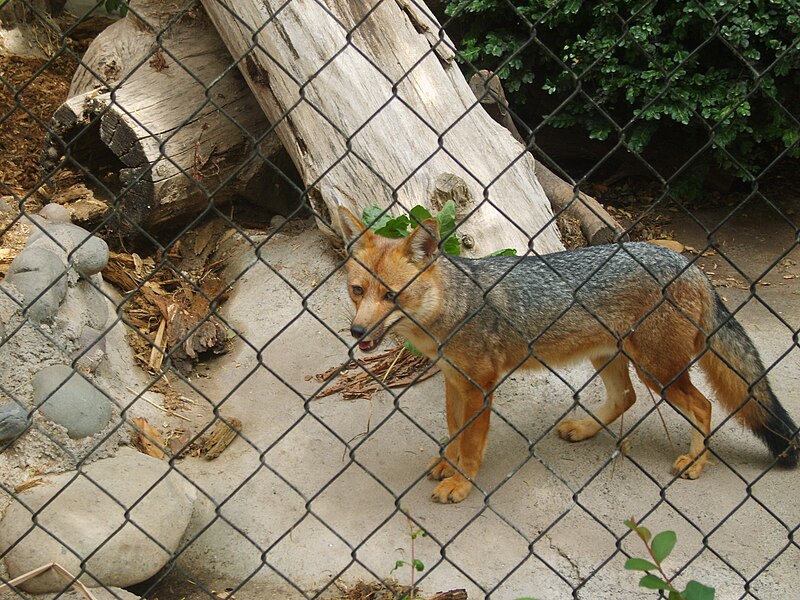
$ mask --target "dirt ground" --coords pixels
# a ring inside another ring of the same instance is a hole
[[[401,503],[431,535],[415,542],[425,565],[421,587],[425,593],[464,587],[472,599],[491,588],[499,599],[528,595],[553,599],[569,596],[571,586],[591,575],[585,598],[639,598],[634,576],[623,570],[618,556],[608,564],[623,519],[657,505],[653,527],[678,529],[682,560],[702,550],[702,534],[711,531],[714,553],[705,550],[689,570],[698,579],[717,586],[718,598],[739,597],[743,579],[752,578],[760,598],[786,598],[800,559],[796,546],[783,551],[785,533],[776,522],[799,523],[797,474],[777,470],[761,478],[765,454],[752,439],[731,426],[720,432],[718,443],[732,466],[719,465],[697,482],[671,482],[667,472],[673,452],[658,417],[650,416],[633,442],[633,456],[644,469],[618,457],[609,435],[575,446],[557,440],[544,423],[570,411],[573,394],[587,378],[585,370],[568,370],[565,383],[543,376],[514,376],[498,393],[498,411],[481,485],[498,488],[489,510],[478,493],[459,506],[441,507],[428,502],[430,484],[420,477],[437,444],[415,424],[438,435],[443,429],[440,375],[397,396],[382,391],[372,400],[347,401],[335,396],[303,406],[302,395],[315,391],[314,375],[343,361],[348,308],[340,273],[327,280],[336,263],[332,249],[310,225],[302,223],[266,243],[267,228],[250,231],[275,269],[267,269],[241,237],[225,273],[238,284],[222,315],[239,333],[231,354],[201,364],[190,379],[200,407],[195,427],[217,409],[243,420],[245,439],[235,441],[216,462],[189,458],[177,464],[219,505],[206,530],[184,553],[176,570],[153,590],[149,582],[135,590],[161,600],[199,600],[234,588],[237,599],[302,596],[289,580],[306,592],[328,584],[329,595],[352,600],[379,600],[382,592],[362,582],[393,577],[408,584],[408,568],[392,571],[396,560],[410,560],[407,521],[396,508]],[[800,251],[797,246],[800,200],[798,171],[787,168],[773,174],[759,186],[767,200],[737,192],[643,214],[641,206],[658,198],[658,191],[638,181],[590,190],[625,224],[633,223],[636,239],[672,239],[686,246],[755,339],[769,364],[771,378],[790,412],[800,419],[797,383],[800,378],[800,359],[796,341],[800,320]],[[66,95],[74,64],[66,57],[43,68],[40,60],[2,57],[0,73],[19,93],[0,85],[0,195],[25,196],[41,182],[38,159],[49,116]],[[26,236],[23,224],[13,210],[3,212],[1,265],[11,262]],[[54,174],[27,202],[24,209],[35,212],[54,190],[79,184],[79,175],[65,170]],[[517,431],[538,442],[537,461],[527,461],[527,444]],[[599,400],[596,384],[581,392],[590,406]],[[668,415],[668,428],[684,433],[682,422]],[[310,294],[308,302],[299,303],[294,289]],[[647,395],[641,388],[638,408],[646,409]],[[742,530],[750,535],[749,549],[742,540]],[[531,395],[538,412],[531,416]]]
[[[409,560],[410,540],[402,506],[429,535],[415,540],[417,556],[426,565],[420,583],[425,598],[438,591],[465,588],[471,597],[560,599],[572,595],[571,587],[588,578],[579,598],[645,598],[615,551],[627,517],[646,514],[652,530],[674,529],[680,540],[675,560],[692,561],[687,574],[717,589],[719,598],[740,597],[745,579],[758,598],[784,598],[800,557],[781,540],[800,518],[797,504],[788,500],[800,491],[795,473],[776,469],[762,476],[766,455],[756,440],[729,422],[714,436],[722,460],[696,481],[671,480],[669,466],[686,441],[686,424],[670,410],[649,414],[650,396],[636,383],[640,400],[619,426],[633,427],[627,459],[621,458],[608,434],[574,446],[559,440],[550,428],[561,416],[571,413],[574,393],[585,407],[597,406],[603,393],[585,366],[558,371],[561,378],[540,374],[515,374],[497,390],[493,425],[486,460],[478,482],[491,496],[475,493],[457,506],[440,506],[428,500],[432,484],[422,476],[444,430],[441,375],[402,391],[382,392],[367,400],[343,400],[339,395],[303,402],[319,386],[310,376],[340,362],[348,343],[348,304],[342,293],[344,281],[329,247],[313,227],[266,239],[260,253],[279,268],[279,275],[252,259],[247,249],[228,263],[227,274],[244,273],[222,315],[241,336],[229,360],[212,362],[194,382],[206,400],[245,423],[243,434],[216,462],[183,461],[180,469],[220,506],[208,529],[187,548],[177,565],[184,578],[233,588],[238,599],[269,597],[294,598],[326,586],[330,596],[358,581],[393,576],[408,584],[408,571],[392,572],[395,560]],[[708,275],[721,283],[720,291],[754,339],[768,366],[775,391],[792,414],[800,414],[796,393],[800,356],[793,339],[799,325],[796,229],[755,205],[723,224],[713,236],[721,251],[699,257]],[[702,252],[707,234],[694,220],[674,215],[669,222],[673,238]],[[164,600],[199,590],[177,577],[154,594]],[[730,210],[726,207],[699,210],[700,222],[715,230]],[[642,550],[629,538],[621,545],[632,554]],[[214,565],[202,565],[207,556],[215,556]],[[754,542],[742,542],[743,529]],[[716,409],[715,424],[724,416]]]

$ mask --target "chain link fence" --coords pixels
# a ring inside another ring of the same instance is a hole
[[[348,154],[318,168],[319,178],[304,183],[282,144],[325,144],[318,139],[276,138],[277,127],[293,128],[301,105],[320,112],[309,92],[268,121],[246,87],[270,81],[251,59],[262,48],[259,34],[280,31],[290,5],[325,16],[352,50],[371,62],[358,38],[385,4],[403,13],[433,14],[416,2],[341,3],[287,1],[255,32],[243,15],[251,4],[206,2],[242,31],[248,50],[233,60],[197,2],[0,3],[7,49],[20,37],[37,58],[4,58],[0,126],[3,130],[0,430],[4,518],[0,521],[1,594],[23,598],[42,593],[90,598],[667,598],[669,589],[625,568],[634,556],[665,564],[666,575],[682,591],[691,579],[716,589],[716,598],[790,598],[798,571],[797,474],[780,465],[736,420],[756,422],[756,431],[775,453],[796,454],[796,426],[764,390],[766,378],[788,414],[798,417],[797,100],[784,104],[777,93],[767,93],[773,121],[785,125],[780,144],[761,140],[750,121],[732,142],[730,126],[765,100],[756,96],[797,64],[799,8],[790,2],[763,7],[763,28],[769,15],[788,14],[776,58],[764,67],[737,37],[748,31],[739,8],[686,2],[684,11],[710,24],[708,38],[671,50],[670,64],[647,36],[683,24],[655,2],[432,3],[443,29],[427,29],[413,18],[417,33],[431,39],[430,56],[454,51],[445,30],[464,45],[455,55],[467,77],[488,67],[507,79],[510,107],[500,102],[500,117],[523,140],[517,163],[531,152],[558,175],[570,193],[515,258],[496,259],[500,275],[488,284],[455,258],[438,259],[459,268],[458,287],[442,287],[435,300],[448,308],[468,304],[465,319],[444,333],[434,331],[428,362],[401,347],[362,355],[388,320],[424,321],[409,299],[428,267],[398,283],[398,264],[386,265],[376,249],[401,240],[416,223],[387,223],[383,213],[409,214],[399,189],[430,166],[431,157],[422,153],[401,186],[386,181],[373,215],[396,240],[371,246],[355,231],[344,251],[323,230],[340,229],[318,192],[347,157],[357,133],[339,131]],[[705,48],[742,66],[739,85],[727,92],[733,107],[713,116],[689,93],[684,72]],[[616,239],[603,248],[548,259],[534,251],[535,238],[558,220],[567,246],[586,246],[574,206],[589,206],[589,219],[615,219]],[[739,346],[735,361],[713,342],[719,332],[736,330],[726,310],[707,306],[722,322],[693,311],[704,299],[682,300],[681,286],[702,270],[758,346]],[[704,403],[681,401],[687,370],[719,358],[728,383],[696,377],[700,389],[743,386],[748,401],[713,405],[713,423],[699,413]],[[618,52],[636,53],[648,62],[654,91],[631,117],[614,104],[611,86],[633,98],[646,68],[628,77],[628,87],[596,75],[624,71]],[[442,474],[466,475],[475,488],[452,505],[429,480],[431,458],[443,457]],[[501,208],[487,183],[475,208],[455,215],[455,235],[464,251],[471,243],[460,234],[478,210],[492,209],[516,232],[519,216]],[[653,531],[677,531],[677,545],[652,553],[624,522],[631,518]],[[491,414],[492,431],[479,475],[466,463],[476,426]],[[501,310],[517,273],[547,265],[536,289],[523,291],[512,309]],[[558,353],[584,356],[592,334],[605,339],[590,365],[563,367],[549,360]],[[689,262],[677,263],[661,250],[633,250],[621,240],[653,238],[684,253]],[[605,24],[604,37],[568,38],[562,31],[587,16]],[[690,435],[694,452],[709,452],[704,475],[685,462],[669,473]],[[392,316],[359,320],[374,287],[390,305]],[[600,432],[582,445],[559,425],[565,418]],[[479,403],[457,418],[456,382],[466,386],[461,400],[479,392]],[[615,422],[605,422],[631,391],[640,401]],[[553,321],[532,332],[521,313],[549,314]],[[470,111],[498,105],[498,93],[479,92]],[[653,125],[670,109],[684,126],[657,131]],[[682,352],[691,355],[665,378],[657,369]],[[631,361],[642,382],[608,374]],[[347,281],[345,262],[363,267],[369,280]],[[604,48],[587,64],[579,52],[595,42]],[[705,175],[700,201],[685,187]],[[395,80],[384,73],[398,99],[408,73]],[[522,363],[542,362],[539,374],[522,374]],[[548,306],[564,287],[570,297],[558,306]],[[638,351],[654,321],[649,352]],[[415,236],[426,253],[445,252]],[[366,170],[377,173],[368,156],[356,156]],[[738,372],[740,363],[755,364],[757,372]],[[583,315],[570,330],[564,316]],[[316,77],[337,59],[324,59]]]

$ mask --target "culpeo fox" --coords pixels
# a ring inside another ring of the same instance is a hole
[[[673,251],[647,243],[600,246],[539,256],[468,259],[439,254],[438,221],[428,218],[405,239],[388,239],[374,234],[343,206],[339,212],[342,231],[351,253],[346,265],[350,295],[357,308],[350,328],[362,352],[375,349],[389,329],[409,340],[426,356],[436,359],[445,376],[447,424],[450,438],[443,454],[430,465],[430,477],[441,481],[432,494],[437,502],[459,502],[467,496],[481,464],[487,438],[493,390],[504,375],[517,368],[536,368],[589,359],[600,374],[608,399],[590,418],[564,420],[556,426],[559,437],[575,442],[590,438],[625,412],[636,400],[627,363],[632,362],[641,380],[682,412],[694,426],[688,453],[677,458],[672,471],[688,479],[698,478],[709,456],[704,442],[711,432],[711,402],[691,384],[688,368],[696,362],[703,368],[723,405],[758,436],[782,465],[794,466],[798,463],[797,427],[771,390],[755,345],[727,310],[703,272]]]

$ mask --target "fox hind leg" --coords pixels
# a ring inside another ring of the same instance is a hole
[[[613,358],[609,357],[595,358],[591,361],[603,381],[606,390],[607,398],[605,402],[598,410],[594,411],[594,417],[588,417],[581,419],[564,419],[556,427],[557,434],[566,441],[577,442],[592,437],[605,426],[609,425],[619,417],[634,404],[636,397],[630,377],[627,357],[621,353],[617,353]]]
[[[689,372],[684,370],[664,391],[664,395],[668,403],[677,409],[688,419],[692,426],[691,440],[688,453],[678,457],[672,466],[672,473],[686,479],[697,479],[708,461],[708,452],[705,441],[710,434],[711,426],[711,403],[691,382]],[[656,384],[651,376],[640,371],[639,375],[643,382],[656,392],[661,393],[660,385]]]

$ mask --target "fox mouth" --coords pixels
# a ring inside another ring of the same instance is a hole
[[[371,339],[360,339],[357,343],[358,349],[365,353],[371,352],[377,349],[380,345],[384,336],[385,330],[373,331],[372,334]]]
[[[369,339],[365,339],[364,337],[360,338],[357,343],[359,350],[365,353],[369,353],[377,349],[381,344],[387,329],[383,328],[369,332]]]
[[[384,320],[378,324],[375,328],[358,338],[357,345],[360,351],[367,353],[374,351],[380,346],[385,336],[402,318],[398,317],[388,322]]]

